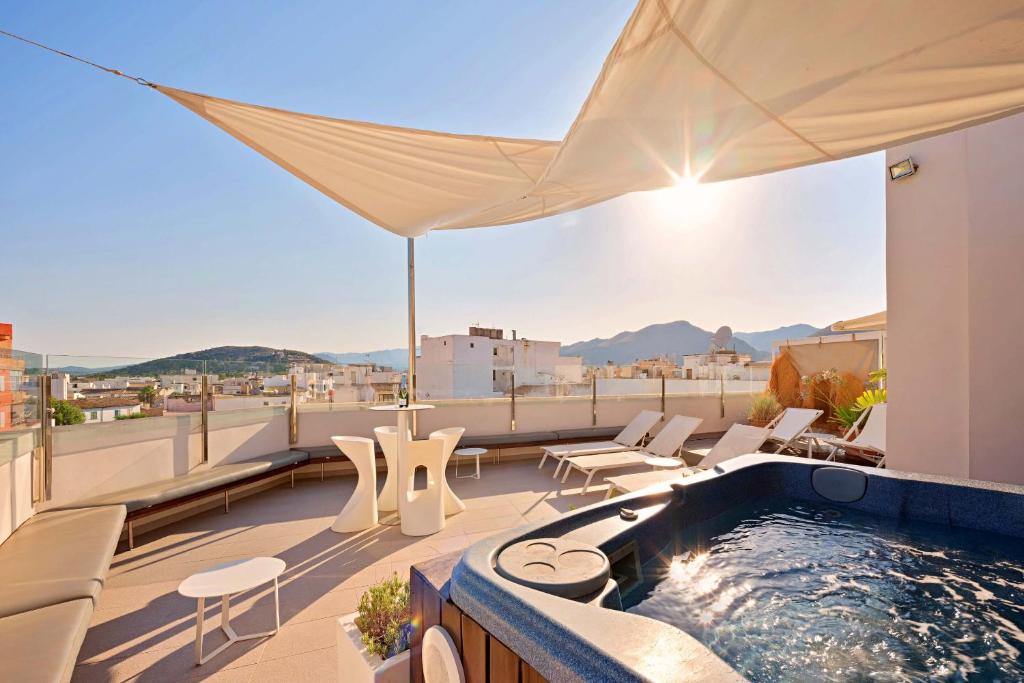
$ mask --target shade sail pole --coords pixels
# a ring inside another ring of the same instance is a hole
[[[408,236],[407,241],[408,286],[408,388],[410,405],[416,401],[416,384],[415,380],[416,358],[416,333],[415,310],[415,255],[414,238]],[[416,432],[416,421],[414,412],[412,426],[413,436]]]

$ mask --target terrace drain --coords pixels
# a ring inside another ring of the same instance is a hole
[[[592,545],[561,538],[543,538],[519,542],[504,549],[497,557],[496,571],[503,577],[518,584],[558,596],[571,599],[586,596],[604,588],[611,574],[609,560],[601,550]]]

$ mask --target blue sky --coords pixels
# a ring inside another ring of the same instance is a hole
[[[0,221],[3,285],[0,320],[14,322],[16,347],[52,353],[158,356],[224,344],[254,344],[316,351],[362,351],[405,344],[404,242],[349,212],[172,101],[146,88],[0,37]],[[681,318],[706,328],[763,329],[802,321],[820,325],[884,308],[884,163],[879,154],[756,178],[623,198],[578,212],[510,227],[434,233],[417,242],[419,332],[459,333],[472,322],[518,330],[522,336],[571,342]],[[0,11],[0,27],[153,81],[233,99],[324,115],[455,132],[560,139],[570,124],[632,8],[629,1],[515,2],[224,2],[184,3],[47,2],[8,4]]]

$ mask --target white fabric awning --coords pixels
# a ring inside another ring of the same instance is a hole
[[[156,88],[350,209],[396,234],[413,237],[433,230],[517,223],[580,208],[630,192],[671,186],[680,176],[715,182],[853,156],[1024,111],[1024,5],[1018,0],[777,0],[640,0],[569,132],[561,142],[449,134],[327,118],[257,106],[160,86]]]
[[[887,311],[880,312],[857,318],[838,322],[831,326],[832,331],[846,331],[853,332],[869,330],[885,330],[887,325]]]

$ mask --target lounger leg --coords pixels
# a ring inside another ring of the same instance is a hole
[[[290,487],[294,489],[295,481],[295,471],[293,468],[290,473]]]
[[[128,544],[129,550],[134,549],[134,520],[129,520],[126,522],[127,526]]]
[[[229,499],[229,490],[224,490],[224,512],[225,514],[229,513],[230,506]]]
[[[567,462],[567,458],[563,458],[558,461],[552,478],[557,478],[559,474],[561,469]]]
[[[563,476],[561,480],[562,484],[566,483],[567,480],[572,471],[576,466],[570,462],[569,463],[567,459],[562,462],[566,464],[566,468]]]
[[[580,494],[586,494],[591,483],[593,478],[597,471],[596,469],[592,469],[589,473]]]
[[[321,462],[320,473],[320,478],[322,482],[324,481],[325,471],[325,463]]]
[[[610,499],[615,491],[615,489],[614,485],[609,484],[609,487],[604,498],[604,500],[606,500]]]
[[[548,452],[545,450],[546,451],[542,451],[542,457],[538,466],[538,469],[542,469],[543,466],[548,456]]]

